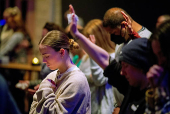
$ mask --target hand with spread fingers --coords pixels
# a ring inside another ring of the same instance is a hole
[[[125,29],[127,28],[127,31],[129,35],[131,38],[132,39],[141,38],[138,33],[133,30],[132,25],[131,19],[129,18],[127,14],[125,14],[122,10],[121,12],[126,21],[124,21],[121,23],[121,27]]]
[[[89,35],[89,40],[93,43],[95,44],[96,42],[95,36],[93,35]]]
[[[126,27],[124,28],[128,28],[128,31],[130,35],[133,31],[132,27],[132,23],[129,17],[128,18],[128,14],[127,16],[122,10],[121,12],[126,21],[124,21],[120,24]]]

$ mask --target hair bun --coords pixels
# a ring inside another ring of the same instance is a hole
[[[77,44],[74,40],[75,39],[69,39],[70,46],[70,50],[77,49],[79,48],[78,42]]]

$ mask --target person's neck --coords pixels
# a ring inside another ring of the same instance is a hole
[[[128,37],[125,41],[124,44],[126,44],[132,39]]]
[[[83,49],[79,55],[79,59],[83,59],[81,58],[85,55],[85,51],[84,53]]]
[[[64,59],[64,61],[59,69],[59,70],[61,74],[68,70],[70,68],[74,66],[75,66],[72,62],[69,56],[65,61]]]
[[[136,32],[137,32],[142,29],[142,25],[141,25],[135,21],[133,19],[132,26],[133,30]]]
[[[145,78],[141,79],[141,85],[140,90],[143,90],[149,86],[149,83],[146,77],[146,75],[143,75],[143,77]]]

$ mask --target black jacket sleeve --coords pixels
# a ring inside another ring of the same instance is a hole
[[[119,63],[115,60],[114,60],[105,68],[104,72],[104,76],[108,77],[108,83],[113,86],[117,88],[119,92],[123,94],[124,95],[125,95],[128,89],[129,85],[128,81],[126,80],[125,76],[120,75],[121,68],[121,64]]]

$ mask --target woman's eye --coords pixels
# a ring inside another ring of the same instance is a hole
[[[46,56],[46,58],[49,58],[49,56]]]

